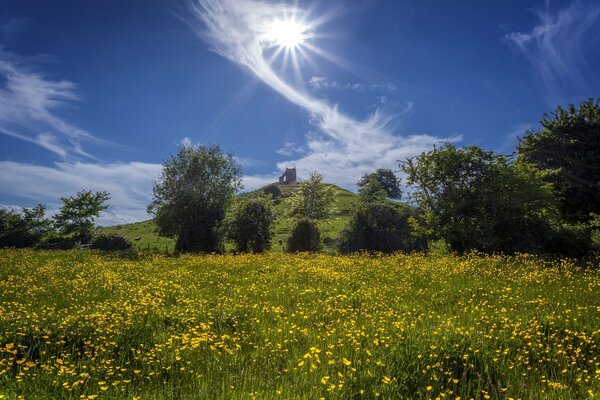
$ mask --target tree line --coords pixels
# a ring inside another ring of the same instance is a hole
[[[393,170],[380,169],[364,175],[357,183],[359,197],[352,210],[350,220],[334,243],[337,250],[343,253],[359,251],[396,252],[424,251],[436,247],[459,253],[474,251],[497,253],[529,252],[581,256],[600,249],[600,100],[588,99],[578,106],[570,105],[543,116],[540,130],[526,132],[512,154],[503,154],[473,146],[457,147],[447,142],[415,157],[399,161],[398,170],[405,174],[406,193],[402,193],[400,181]],[[232,242],[235,252],[262,252],[270,249],[276,215],[273,204],[282,200],[277,186],[272,185],[256,196],[235,195],[242,187],[242,170],[232,155],[223,153],[219,146],[180,146],[177,153],[164,162],[161,174],[154,186],[152,200],[147,210],[153,217],[160,235],[176,238],[176,250],[187,252],[225,252],[224,241]],[[37,245],[48,248],[91,241],[95,219],[105,208],[110,194],[103,192],[82,191],[71,197],[61,198],[63,205],[55,216],[47,219],[44,205],[20,211],[0,210],[0,247],[23,247]],[[293,221],[292,231],[286,242],[286,251],[317,251],[321,246],[321,229],[334,210],[334,189],[316,172],[311,174],[285,202],[285,216]],[[113,236],[97,238],[98,248],[126,248],[130,246],[124,239]]]
[[[600,243],[600,111],[598,100],[589,99],[578,106],[559,107],[552,113],[543,115],[541,130],[527,132],[519,141],[515,154],[502,154],[472,146],[458,147],[447,143],[409,159],[399,161],[399,170],[405,174],[408,193],[403,197],[398,178],[392,170],[380,169],[362,177],[358,183],[359,199],[352,212],[350,221],[337,239],[336,246],[340,252],[367,251],[422,251],[436,244],[458,253],[473,251],[513,253],[520,252],[549,253],[578,256],[597,250]],[[233,240],[236,251],[262,252],[270,248],[274,218],[272,205],[275,187],[264,195],[234,200],[235,193],[241,186],[241,170],[232,155],[224,155],[218,146],[183,147],[165,163],[161,176],[154,188],[154,199],[147,209],[154,217],[161,234],[178,238],[176,248],[181,251],[223,252],[223,239]],[[287,244],[287,251],[316,251],[320,244],[320,224],[330,216],[334,201],[333,189],[324,183],[321,175],[313,173],[287,201],[287,215],[295,221]]]

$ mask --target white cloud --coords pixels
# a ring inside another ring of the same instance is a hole
[[[65,162],[58,162],[53,166],[45,166],[7,161],[0,161],[0,194],[15,196],[25,199],[30,199],[33,204],[40,202],[47,204],[49,209],[57,209],[60,205],[60,197],[70,196],[83,189],[97,191],[107,190],[112,196],[108,203],[111,207],[102,216],[98,222],[105,225],[113,223],[124,223],[147,219],[146,207],[150,200],[153,183],[160,173],[162,165],[137,162],[102,164],[103,163]]]
[[[545,8],[540,8],[533,10],[540,22],[529,32],[510,32],[505,37],[509,43],[515,46],[532,64],[550,95],[557,96],[562,89],[575,86],[578,90],[587,91],[584,73],[592,71],[585,56],[587,47],[592,48],[597,41],[600,31],[598,27],[598,20],[600,16],[600,2],[585,4],[575,0],[569,5],[555,13],[551,12],[547,2]]]
[[[391,82],[379,83],[372,83],[370,84],[366,83],[348,82],[344,83],[334,80],[330,80],[322,76],[312,76],[308,82],[309,86],[316,90],[332,89],[341,90],[348,90],[361,92],[370,91],[374,91],[393,92],[397,90],[397,86]]]
[[[296,155],[303,154],[306,152],[306,149],[302,146],[297,145],[293,142],[286,142],[283,147],[282,147],[275,152],[278,153],[278,154],[289,157]]]
[[[71,82],[62,80],[58,81],[49,79],[39,73],[33,72],[31,66],[26,65],[25,61],[5,51],[0,46],[0,133],[11,137],[29,142],[44,148],[63,158],[74,158],[81,156],[94,159],[90,154],[83,150],[82,143],[108,144],[90,133],[70,123],[59,115],[59,110],[66,105],[79,100],[79,96],[75,93],[75,85]]]
[[[365,172],[378,167],[396,167],[398,159],[413,155],[427,149],[442,139],[426,135],[399,136],[392,133],[389,127],[392,118],[377,110],[363,122],[341,113],[337,107],[312,97],[285,80],[273,70],[264,53],[265,45],[261,40],[265,35],[270,22],[293,15],[301,19],[306,12],[292,6],[248,0],[192,0],[191,9],[197,21],[194,26],[213,51],[247,69],[263,82],[291,102],[305,109],[309,114],[312,122],[318,127],[320,134],[308,134],[307,139],[307,153],[297,158],[277,164],[280,170],[284,164],[296,165],[302,174],[315,169],[323,174],[326,180],[350,186]],[[317,77],[315,83],[324,84],[324,78]],[[460,140],[458,136],[449,140]]]

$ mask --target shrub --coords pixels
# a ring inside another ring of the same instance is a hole
[[[91,248],[109,251],[116,250],[126,250],[132,247],[132,243],[122,236],[117,234],[101,234],[96,236],[91,244]]]
[[[279,204],[281,200],[282,194],[281,190],[277,185],[273,184],[268,186],[263,189],[263,193],[268,196],[270,194],[275,204]]]
[[[318,228],[314,222],[306,219],[301,219],[296,222],[291,234],[288,238],[286,252],[311,252],[319,250],[320,240],[320,234]]]
[[[249,252],[260,253],[271,248],[272,226],[275,218],[274,217],[271,201],[268,197],[261,196],[245,200],[240,200],[236,205],[228,216],[226,237],[234,242],[236,251],[241,252]]]
[[[364,202],[359,205],[348,224],[340,234],[337,245],[339,252],[346,253],[361,251],[370,251],[388,253],[402,251],[406,252],[424,250],[426,243],[424,239],[418,239],[413,236],[413,230],[409,220],[413,213],[409,207],[385,201],[378,201],[373,203]]]
[[[56,249],[57,250],[66,250],[74,248],[77,241],[75,238],[69,237],[50,237],[43,241],[39,246],[40,249],[52,250]]]

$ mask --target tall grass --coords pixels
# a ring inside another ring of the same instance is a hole
[[[48,399],[53,398],[231,399],[410,398],[574,399],[595,397],[600,390],[600,276],[597,270],[578,267],[570,260],[546,261],[528,256],[508,257],[396,255],[391,257],[304,255],[183,256],[170,258],[156,255],[130,259],[110,257],[84,251],[50,252],[0,250],[0,398]]]

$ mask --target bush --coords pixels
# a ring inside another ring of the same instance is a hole
[[[379,201],[372,203],[361,203],[355,211],[348,224],[340,234],[337,245],[339,252],[346,253],[361,251],[367,251],[389,253],[400,251],[410,252],[424,250],[426,246],[426,240],[413,237],[413,230],[409,220],[413,213],[408,207],[386,201]]]
[[[282,193],[280,189],[277,185],[273,184],[268,186],[263,189],[263,193],[268,196],[269,194],[272,197],[274,204],[279,204],[281,201]]]
[[[120,250],[126,250],[132,247],[132,243],[122,236],[117,234],[101,234],[96,236],[91,244],[91,248],[103,250],[107,251]]]
[[[50,237],[43,241],[39,246],[40,249],[53,250],[53,249],[60,250],[68,250],[74,248],[77,241],[75,238],[69,237]]]
[[[260,196],[246,200],[240,200],[236,205],[228,216],[226,238],[234,242],[236,251],[241,252],[246,252],[261,253],[271,248],[272,229],[272,225],[275,219],[270,199],[264,196]]]
[[[296,222],[291,234],[288,238],[286,252],[313,252],[318,250],[320,245],[320,234],[318,228],[315,223],[309,220],[303,219]]]

